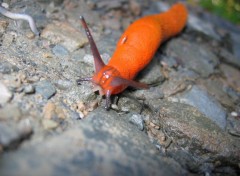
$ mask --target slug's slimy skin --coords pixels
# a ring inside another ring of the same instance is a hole
[[[171,7],[168,11],[160,14],[146,16],[137,20],[130,25],[122,35],[119,40],[115,51],[111,59],[107,65],[104,64],[101,58],[94,41],[83,17],[81,17],[82,24],[86,31],[87,36],[89,40],[91,48],[94,58],[95,68],[96,72],[93,77],[89,78],[79,79],[78,83],[85,80],[92,81],[96,85],[100,87],[100,93],[106,95],[106,108],[108,109],[110,106],[110,96],[113,94],[117,94],[121,92],[129,86],[145,89],[149,87],[145,84],[134,81],[133,80],[138,73],[140,71],[149,63],[162,42],[176,35],[181,32],[185,25],[187,20],[188,13],[186,8],[182,3],[177,3]]]

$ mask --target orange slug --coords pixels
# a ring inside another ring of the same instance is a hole
[[[133,80],[138,73],[140,71],[149,63],[162,42],[163,42],[181,32],[185,25],[187,20],[188,13],[186,7],[180,3],[176,3],[167,11],[163,13],[153,15],[149,15],[139,19],[132,23],[126,30],[122,35],[119,40],[115,51],[112,57],[107,65],[105,65],[99,53],[95,43],[84,19],[81,15],[80,17],[81,21],[84,28],[89,41],[92,53],[93,53],[95,69],[96,73],[91,77],[78,79],[77,82],[79,85],[81,81],[91,81],[95,85],[100,87],[99,91],[101,95],[106,95],[106,104],[105,108],[109,109],[111,104],[110,97],[111,95],[120,93],[129,86],[145,89],[149,87],[146,84],[137,82]]]

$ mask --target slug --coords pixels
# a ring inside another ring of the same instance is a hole
[[[187,20],[188,12],[185,6],[180,3],[176,3],[167,11],[163,13],[145,16],[137,20],[130,25],[122,35],[119,40],[117,44],[116,49],[108,64],[104,64],[92,36],[84,19],[81,15],[80,18],[82,25],[85,30],[87,37],[89,41],[92,53],[93,53],[95,69],[96,73],[91,77],[78,79],[77,82],[79,84],[83,81],[90,81],[99,88],[100,95],[105,95],[106,99],[106,103],[105,108],[109,110],[111,103],[110,96],[115,94],[119,94],[129,86],[137,88],[147,89],[148,88],[147,84],[137,82],[133,80],[138,73],[140,71],[150,62],[161,43],[176,35],[181,32],[186,24]]]

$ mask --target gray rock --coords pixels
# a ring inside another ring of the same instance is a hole
[[[129,122],[130,122],[137,126],[139,130],[142,130],[140,131],[144,130],[144,122],[142,116],[139,114],[135,114],[131,115],[131,117],[129,118]]]
[[[168,42],[167,47],[167,54],[173,57],[177,58],[182,61],[183,66],[189,69],[194,71],[199,74],[203,77],[207,77],[214,72],[214,68],[216,67],[219,62],[219,61],[215,54],[208,48],[203,45],[199,45],[185,41],[181,39],[178,39]]]
[[[26,119],[25,121],[21,121],[19,124],[15,124],[13,123],[9,124],[1,122],[0,123],[0,146],[3,146],[3,149],[12,149],[19,145],[22,141],[24,139],[29,137],[32,133],[32,127],[28,124],[30,123],[26,123]]]
[[[48,99],[52,97],[56,92],[56,90],[54,86],[51,82],[47,80],[42,80],[44,81],[41,81],[37,83],[36,83],[35,87],[36,93],[38,93],[42,95],[45,99]]]
[[[226,113],[222,106],[217,102],[215,98],[208,94],[207,91],[203,90],[196,86],[193,86],[190,91],[187,92],[180,96],[179,97],[180,101],[183,103],[185,103],[195,107],[201,112],[207,116],[210,119],[217,124],[220,128],[225,129],[226,125]]]
[[[119,118],[115,112],[108,111],[108,113],[103,109],[98,109],[95,113],[91,113],[82,123],[77,123],[68,130],[56,136],[49,137],[48,140],[38,141],[32,144],[26,145],[14,152],[4,153],[0,160],[2,164],[1,167],[1,173],[4,175],[37,175],[78,175],[78,174],[90,176],[97,175],[163,175],[169,176],[174,175],[183,175],[187,172],[181,168],[174,160],[162,157],[156,153],[154,147],[150,143],[145,133],[141,132],[128,123],[126,119]]]
[[[69,53],[67,49],[64,47],[60,45],[55,45],[52,50],[52,51],[54,54],[55,55],[58,57],[63,58],[67,56],[68,56]]]
[[[19,70],[19,68],[17,66],[13,65],[7,61],[0,61],[0,73],[6,74],[10,74],[11,72],[15,72]]]
[[[188,20],[188,26],[191,28],[195,31],[201,32],[202,33],[217,40],[220,40],[220,36],[218,35],[214,29],[212,24],[211,24],[206,21],[204,21],[196,16],[192,14],[190,14]]]
[[[240,46],[240,37],[239,33],[231,33],[232,45],[233,51],[235,56],[238,60],[239,62],[240,58],[240,48],[239,50]]]
[[[141,82],[143,82],[147,84],[152,84],[162,82],[164,79],[164,77],[160,69],[160,64],[157,62],[159,62],[157,57],[156,57],[149,63],[150,64],[145,67],[147,68],[145,68],[138,74],[137,79],[138,80]]]
[[[28,85],[24,87],[24,92],[27,94],[31,94],[35,92],[35,87],[32,85]]]
[[[216,161],[225,161],[224,163],[220,162],[218,167],[229,167],[234,166],[230,169],[238,168],[237,164],[239,163],[240,154],[240,150],[238,146],[240,145],[240,141],[235,139],[225,132],[218,126],[207,117],[201,113],[195,108],[191,106],[179,103],[175,103],[164,100],[151,100],[147,103],[151,104],[158,113],[154,118],[153,116],[150,118],[159,119],[160,123],[167,136],[171,136],[173,142],[168,149],[168,153],[174,158],[185,168],[194,172],[212,172],[215,167],[211,167],[206,170],[204,169],[204,165],[208,164],[210,166],[216,164]],[[206,162],[207,159],[210,162]],[[208,159],[211,158],[211,161]]]

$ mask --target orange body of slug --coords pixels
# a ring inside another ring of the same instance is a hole
[[[130,25],[122,35],[119,40],[115,51],[111,59],[106,66],[101,60],[101,64],[95,62],[96,74],[92,77],[91,81],[95,84],[101,87],[100,92],[108,96],[122,92],[126,87],[131,86],[141,88],[147,88],[147,85],[133,81],[134,78],[137,74],[140,71],[150,62],[156,51],[161,43],[173,36],[181,32],[185,25],[187,20],[188,13],[186,8],[182,3],[177,3],[171,7],[168,11],[158,14],[146,16],[137,20]]]

